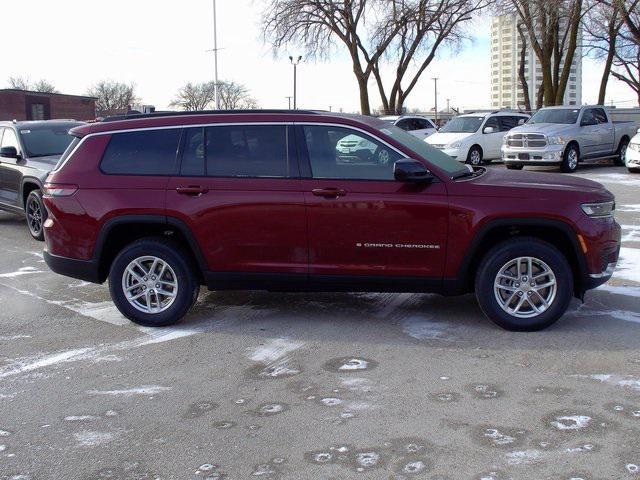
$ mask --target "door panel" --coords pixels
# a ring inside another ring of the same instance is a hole
[[[480,140],[484,155],[484,159],[495,159],[500,157],[500,150],[502,145],[502,141],[504,136],[504,132],[500,132],[501,128],[497,117],[490,117],[483,126],[481,130],[481,136]],[[484,128],[491,127],[494,129],[494,133],[484,134]]]
[[[16,207],[21,206],[19,196],[22,178],[22,173],[20,167],[20,163],[25,161],[12,158],[8,158],[0,157],[0,202]],[[14,146],[19,153],[23,153],[16,134],[11,128],[5,128],[0,147]]]
[[[326,126],[304,126],[298,130],[302,150],[312,177],[301,181],[308,210],[309,240],[309,275],[418,276],[438,278],[442,276],[446,251],[446,238],[448,207],[445,184],[419,185],[393,181],[393,163],[402,156],[367,134],[346,128]],[[344,151],[342,138],[348,138],[351,144],[367,145],[368,157]],[[360,158],[360,165],[354,165],[351,158]]]
[[[289,134],[286,126],[250,126],[239,125],[231,127],[192,128],[184,132],[181,176],[170,178],[166,195],[167,215],[183,220],[191,229],[197,240],[210,270],[216,272],[307,273],[308,269],[306,210],[300,180],[292,177],[292,172],[297,172],[297,160],[288,147]],[[283,178],[266,178],[270,173]]]

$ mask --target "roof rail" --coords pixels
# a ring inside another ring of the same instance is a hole
[[[126,120],[165,117],[183,116],[206,115],[253,114],[296,114],[305,115],[325,113],[325,111],[317,110],[309,110],[263,109],[252,109],[247,110],[213,110],[191,111],[168,111],[143,114],[130,114],[111,116],[103,118],[101,122],[108,122]]]

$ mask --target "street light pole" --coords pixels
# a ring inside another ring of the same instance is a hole
[[[293,56],[289,56],[290,61],[294,68],[293,84],[293,88],[294,110],[298,109],[297,108],[297,66],[300,62],[302,60],[302,56],[298,56],[295,60]]]
[[[434,89],[435,93],[434,98],[434,122],[437,126],[438,118],[437,95],[437,84],[438,78],[436,77],[432,78],[434,82]]]
[[[218,57],[217,34],[217,25],[216,4],[216,0],[213,0],[213,22],[214,44],[214,76],[215,74],[214,83],[214,96],[215,100],[216,110],[220,109],[219,89],[218,70]]]

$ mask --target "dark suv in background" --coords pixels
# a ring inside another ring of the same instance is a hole
[[[108,280],[113,302],[126,317],[143,325],[162,326],[177,322],[195,302],[201,284],[213,290],[262,289],[273,291],[364,291],[433,292],[450,295],[474,292],[484,313],[501,326],[515,330],[537,330],[552,324],[565,312],[571,299],[607,281],[613,273],[620,247],[620,227],[613,218],[614,196],[601,185],[585,179],[466,166],[395,126],[375,118],[306,111],[261,111],[143,116],[95,123],[71,130],[77,138],[46,182],[44,200],[50,215],[45,223],[46,263],[58,273],[98,283]],[[368,146],[358,157],[344,150],[344,139]]]
[[[84,124],[80,122],[65,120],[51,120],[47,121],[24,121],[0,122],[0,210],[18,214],[25,214],[30,233],[37,240],[44,240],[42,226],[46,216],[46,211],[42,202],[42,186],[48,174],[54,167],[74,137],[69,134],[69,129]]]

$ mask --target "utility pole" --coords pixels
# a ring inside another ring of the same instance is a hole
[[[451,112],[450,111],[450,99],[448,98],[446,99],[447,103],[447,113]]]
[[[214,50],[213,48],[214,56],[214,94],[216,110],[220,110],[219,88],[218,73],[218,57],[217,34],[217,25],[216,4],[216,0],[213,0],[213,22],[214,44]]]
[[[436,77],[432,78],[434,82],[434,89],[435,93],[434,100],[434,122],[437,126],[438,118],[437,95],[437,83],[438,79],[439,78]]]
[[[293,80],[293,93],[294,105],[293,107],[295,111],[297,108],[297,66],[300,62],[302,60],[302,56],[298,56],[295,60],[293,56],[289,56],[290,61],[293,66],[294,75]]]
[[[291,99],[294,97],[290,96],[287,96],[284,98],[288,99],[288,109],[291,110]]]

